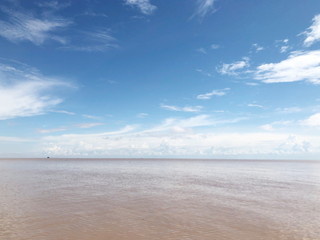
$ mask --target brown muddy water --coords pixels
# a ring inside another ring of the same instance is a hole
[[[0,240],[159,240],[264,240],[279,239],[295,240],[320,239],[320,162],[300,161],[227,161],[193,160],[100,160],[89,159],[8,160],[0,160]]]

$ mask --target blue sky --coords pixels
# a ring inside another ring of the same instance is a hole
[[[285,0],[281,1],[225,0],[123,0],[31,1],[5,0],[0,3],[0,156],[6,157],[158,157],[285,159],[320,159],[320,2],[316,0]]]

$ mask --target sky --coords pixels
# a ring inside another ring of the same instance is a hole
[[[246,0],[72,0],[2,0],[0,4],[0,157],[79,157],[178,158],[293,159],[320,159],[320,0],[270,0],[266,1]]]

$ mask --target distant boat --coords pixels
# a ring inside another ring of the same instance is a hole
[[[51,157],[47,156],[47,160],[48,159]]]

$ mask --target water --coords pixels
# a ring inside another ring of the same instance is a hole
[[[227,240],[300,239],[320,239],[320,163],[303,161],[220,161],[198,160],[60,160],[48,159],[50,160],[0,160],[0,240],[121,240],[155,240],[159,239],[170,240]]]

